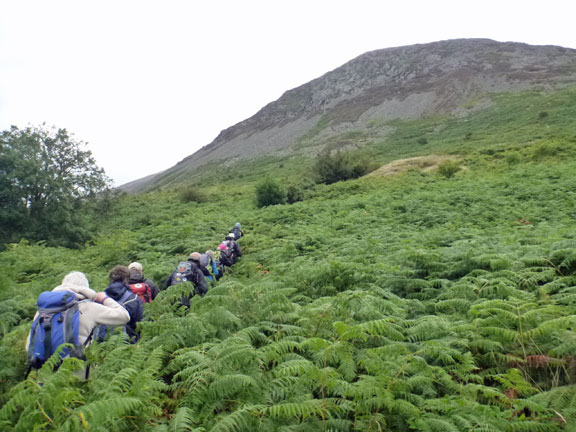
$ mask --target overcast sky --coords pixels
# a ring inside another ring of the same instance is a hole
[[[156,0],[0,0],[0,129],[43,124],[67,129],[77,140],[86,142],[99,164],[118,185],[167,169],[213,140],[221,131],[251,116],[268,103],[277,99],[286,91],[306,83],[368,51],[384,48],[458,38],[480,38],[576,48],[575,0],[392,1],[354,0],[236,0],[232,1]]]

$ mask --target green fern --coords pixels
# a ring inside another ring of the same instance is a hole
[[[192,411],[186,407],[180,407],[171,418],[168,430],[170,432],[200,432],[204,430],[203,428],[194,428],[194,417]]]

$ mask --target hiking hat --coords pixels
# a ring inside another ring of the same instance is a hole
[[[225,244],[223,243],[221,243],[218,247],[219,250],[222,251],[226,250],[227,248]]]
[[[240,228],[241,226],[242,225],[238,222],[235,224],[235,228],[236,227]]]
[[[137,262],[132,262],[128,267],[129,270],[135,270],[141,273],[143,268],[142,264],[141,264]]]
[[[230,238],[230,239],[234,240],[235,238],[235,234],[231,232],[227,234],[226,239]]]
[[[53,289],[53,291],[71,291],[75,293],[77,299],[81,300],[86,299],[92,300],[96,298],[96,292],[89,287],[89,283],[87,278],[84,273],[78,271],[74,271],[65,276],[63,280],[61,285]]]
[[[194,252],[190,254],[189,259],[196,261],[198,261],[202,258],[201,257],[200,253],[196,252]]]

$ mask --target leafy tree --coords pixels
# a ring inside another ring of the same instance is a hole
[[[66,130],[42,127],[27,127],[23,129],[13,126],[0,134],[0,244],[16,241],[23,237],[36,241],[45,241],[53,245],[75,246],[86,241],[86,225],[88,213],[85,204],[96,199],[100,193],[108,189],[109,182],[102,169],[97,167],[90,151],[81,149],[84,143],[74,140]]]

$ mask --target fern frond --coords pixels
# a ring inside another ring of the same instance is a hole
[[[233,369],[242,365],[253,364],[258,362],[258,353],[251,345],[243,344],[225,343],[229,340],[226,339],[219,345],[212,350],[210,354],[214,355],[214,363],[212,364],[212,368],[217,371],[231,368]]]
[[[434,378],[421,375],[415,375],[405,380],[406,383],[411,391],[423,396],[428,397],[435,397],[437,392],[435,386]]]
[[[112,424],[124,417],[135,414],[144,406],[139,398],[122,396],[118,397],[97,400],[86,405],[76,410],[77,416],[71,416],[63,425],[63,430],[81,430],[81,419],[83,418],[88,425],[93,424],[103,426],[107,424]]]
[[[526,331],[526,336],[532,338],[541,337],[545,337],[555,332],[569,328],[573,328],[576,324],[576,316],[569,316],[567,317],[562,317],[545,321],[533,329]]]
[[[300,347],[300,343],[288,340],[283,340],[266,345],[259,350],[261,360],[265,363],[273,361],[278,362],[283,356],[296,350]]]
[[[442,317],[436,316],[425,316],[409,323],[408,336],[408,340],[412,342],[424,341],[427,340],[440,338],[445,335],[449,327],[449,322]]]
[[[495,341],[490,339],[486,339],[477,339],[470,341],[469,348],[474,351],[485,352],[502,352],[503,346],[501,342]]]
[[[512,432],[552,432],[558,430],[558,426],[550,423],[545,423],[534,420],[511,420],[507,426],[507,431]]]
[[[216,377],[212,383],[208,386],[208,394],[213,400],[226,398],[243,391],[251,391],[258,392],[258,384],[256,380],[250,376],[239,374],[235,374],[233,375],[225,375]]]
[[[517,331],[500,327],[480,327],[479,330],[484,334],[490,336],[496,337],[499,341],[510,342],[516,342],[519,338],[519,334]]]
[[[316,368],[313,363],[308,360],[292,360],[280,364],[273,370],[275,377],[298,376],[303,375],[308,373],[312,370]]]
[[[424,417],[416,419],[414,423],[418,429],[423,432],[460,432],[461,430],[455,425],[451,422],[447,420],[439,418],[434,417],[424,416]]]
[[[312,416],[325,417],[331,416],[340,410],[334,399],[327,398],[325,399],[310,399],[300,402],[287,402],[278,404],[268,407],[267,411],[270,416],[274,418],[283,418],[288,419],[292,418],[301,419],[305,419]]]
[[[189,408],[185,407],[180,407],[172,417],[170,421],[168,431],[171,432],[193,432],[195,431],[200,432],[204,429],[198,429],[192,428],[195,420],[192,412]]]
[[[403,416],[407,418],[412,418],[420,416],[420,411],[418,407],[409,402],[405,400],[399,399],[395,399],[388,407],[391,412],[398,415]]]
[[[452,299],[439,301],[434,305],[434,307],[437,313],[444,313],[448,314],[461,313],[465,313],[469,310],[471,302],[468,300],[460,298],[456,298]]]
[[[258,411],[258,407],[250,406],[246,406],[231,413],[227,413],[217,417],[217,422],[210,432],[233,432],[253,430],[254,422],[254,417],[253,412]]]
[[[473,394],[478,402],[483,403],[495,404],[505,408],[508,408],[510,405],[510,401],[504,394],[497,390],[497,389],[477,384],[469,384],[464,387],[464,391]]]
[[[390,318],[385,318],[378,320],[370,321],[359,324],[356,327],[360,330],[367,333],[369,335],[379,335],[395,341],[404,341],[404,336],[401,331],[400,327],[393,323]]]

